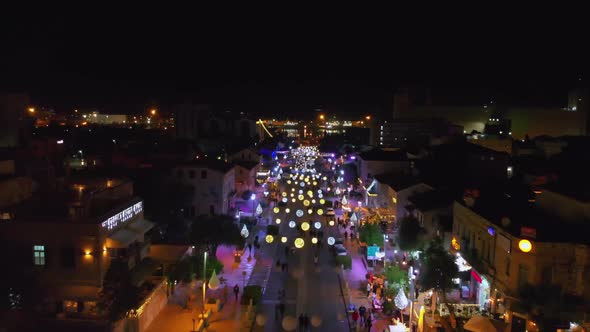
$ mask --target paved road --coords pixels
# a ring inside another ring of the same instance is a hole
[[[306,212],[304,216],[299,219],[295,214],[297,209],[308,210],[298,199],[294,204],[289,196],[288,205],[280,207],[280,213],[272,215],[272,224],[276,218],[281,218],[280,235],[275,241],[279,243],[275,248],[272,260],[273,264],[269,268],[269,277],[265,285],[265,291],[259,311],[265,314],[267,318],[266,324],[262,327],[255,324],[254,331],[282,331],[280,318],[276,311],[276,305],[279,301],[279,290],[284,289],[287,293],[284,301],[286,305],[286,314],[297,318],[301,314],[307,314],[310,318],[317,316],[321,321],[321,325],[317,327],[311,327],[310,331],[348,331],[348,323],[345,317],[345,307],[341,294],[340,284],[335,267],[335,258],[329,250],[326,240],[330,234],[337,234],[335,227],[328,226],[326,217],[318,216],[315,212],[319,205],[314,206],[314,214],[310,215]],[[310,232],[302,232],[298,228],[292,229],[287,224],[292,220],[297,222],[310,221],[321,221],[324,233],[322,249],[312,244]],[[284,250],[287,245],[291,247],[296,236],[304,237],[305,246],[286,256]],[[284,272],[275,264],[278,259],[281,263],[288,262],[288,272]],[[281,192],[285,191],[290,194],[293,186],[289,186],[282,180]],[[319,262],[317,266],[313,262],[315,252],[319,252]],[[280,243],[281,236],[287,236],[288,240],[286,244]],[[285,208],[290,208],[290,213],[285,213]],[[254,274],[250,284],[255,283]],[[318,187],[312,189],[316,194]],[[312,188],[306,187],[305,192]],[[300,188],[296,188],[296,194]],[[265,261],[269,260],[268,256]]]

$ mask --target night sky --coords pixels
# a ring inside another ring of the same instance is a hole
[[[243,21],[206,21],[203,13],[191,13],[190,20],[182,17],[130,16],[108,17],[95,13],[84,15],[33,16],[29,20],[9,22],[10,32],[5,39],[6,47],[0,56],[0,92],[27,92],[37,104],[53,107],[58,111],[94,107],[113,112],[140,112],[151,106],[165,108],[186,101],[212,103],[225,107],[272,114],[283,110],[295,116],[319,108],[335,112],[369,112],[390,107],[393,93],[399,87],[429,87],[435,103],[454,104],[481,104],[491,99],[507,104],[560,106],[566,104],[568,88],[576,85],[584,70],[572,58],[565,62],[551,52],[539,52],[531,45],[518,42],[500,45],[496,39],[492,45],[476,45],[438,38],[424,39],[381,30],[351,30],[327,24],[320,26],[312,22],[303,26],[276,27],[275,22]]]

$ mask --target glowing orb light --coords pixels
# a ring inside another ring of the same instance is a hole
[[[317,212],[317,214],[321,216],[322,214],[323,216],[323,210],[322,209],[318,209]]]
[[[282,219],[278,218],[275,220],[276,224],[280,224],[281,222],[281,220]]]
[[[314,226],[316,229],[320,229],[321,227],[321,223],[318,221],[317,220],[314,224]]]
[[[279,207],[274,207],[273,210],[274,213],[279,213],[280,211]]]
[[[301,229],[304,231],[308,231],[310,228],[310,224],[307,222],[303,222],[301,225]]]
[[[317,244],[318,240],[316,237],[313,237],[311,240],[312,244]]]
[[[273,236],[269,234],[270,235],[266,235],[265,239],[267,243],[272,243],[274,241],[274,237]]]
[[[286,243],[288,239],[287,238],[286,236],[282,236],[281,239],[281,241],[282,243]]]
[[[300,182],[300,186],[303,187],[305,186],[305,183],[304,182]]]
[[[294,221],[289,221],[289,224],[288,224],[290,228],[295,228],[296,226],[296,222]]]
[[[285,211],[285,213],[290,213],[290,209],[288,208],[286,208]]]
[[[298,248],[302,248],[304,245],[304,240],[301,238],[297,238],[294,242],[295,247]]]
[[[308,209],[308,212],[307,210],[308,214],[313,214],[313,209],[309,208],[311,209]]]
[[[302,195],[298,195],[298,199],[300,200],[304,200],[304,196]]]
[[[292,193],[291,192],[290,197],[294,197],[294,193]]]
[[[307,190],[307,195],[311,197],[313,197],[313,193],[310,189],[308,192]]]
[[[300,189],[298,192],[299,194],[303,194],[303,190]]]
[[[287,195],[287,193],[286,192],[282,192],[282,197],[286,197]]]
[[[523,239],[519,241],[518,246],[521,251],[527,253],[531,251],[533,246],[531,242],[529,240]]]
[[[327,240],[328,244],[330,245],[334,245],[335,241],[334,237],[329,237]]]
[[[311,204],[313,204],[317,203],[316,202],[315,198],[314,200],[313,198],[311,202],[313,203]]]
[[[318,183],[315,181],[313,183],[314,186],[317,186]]]
[[[321,198],[323,199],[320,199],[319,203],[320,201],[320,204],[324,205],[326,201],[324,200],[326,199]]]
[[[287,184],[291,184],[292,183],[291,180],[287,180]]]
[[[330,220],[329,222],[329,226],[334,226],[335,224],[334,220]]]
[[[306,207],[310,205],[310,201],[308,200],[304,200],[303,203],[305,207],[306,205]]]
[[[321,198],[319,199],[323,198],[323,194],[319,193],[321,194],[318,194],[318,198]]]
[[[296,216],[298,217],[302,217],[304,214],[303,210],[299,209],[296,211]]]
[[[292,198],[292,202],[295,203],[296,201],[296,199],[294,198]]]
[[[288,202],[288,198],[284,197],[283,196],[282,201],[283,203],[287,203]]]

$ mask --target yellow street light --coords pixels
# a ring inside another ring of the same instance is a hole
[[[274,207],[273,210],[274,213],[279,213],[280,211],[279,207]]]
[[[267,243],[272,243],[274,241],[274,237],[273,236],[269,234],[270,235],[266,235],[265,239]]]
[[[364,118],[367,120],[371,120],[371,116],[369,115],[368,115]]]
[[[152,116],[156,115],[156,109],[152,109],[151,108],[150,113]]]
[[[35,112],[35,108],[31,107],[29,107],[28,110],[29,113],[34,113]]]
[[[303,222],[301,225],[301,229],[304,231],[308,231],[310,228],[310,224],[307,222]]]
[[[326,117],[322,114],[319,116],[320,120],[324,120],[325,118]]]
[[[317,214],[321,216],[322,214],[323,216],[323,210],[322,209],[318,209],[317,212]]]
[[[286,236],[282,236],[281,239],[281,241],[282,243],[286,243],[288,239],[287,238]]]

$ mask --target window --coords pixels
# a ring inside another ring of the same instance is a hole
[[[527,266],[523,264],[519,264],[518,281],[518,285],[521,286],[526,284],[527,282],[528,284],[528,266]]]
[[[63,304],[64,310],[65,312],[69,312],[73,313],[78,312],[78,301],[64,300]]]
[[[550,266],[548,266],[543,268],[541,273],[542,283],[546,285],[548,285],[552,284],[552,267]]]
[[[45,266],[46,262],[45,249],[44,245],[34,245],[34,264],[37,266]]]
[[[177,172],[177,176],[178,178],[182,178],[183,177],[183,173],[182,169],[178,169]]]
[[[194,170],[190,170],[189,173],[189,178],[194,179],[195,177],[195,172]]]
[[[75,249],[73,248],[61,248],[60,254],[60,258],[61,266],[65,268],[74,268],[75,266]]]
[[[511,265],[510,257],[507,256],[506,259],[506,263],[505,270],[506,276],[509,276],[510,275],[510,271]]]
[[[201,173],[201,179],[206,179],[207,177],[207,172],[206,170],[202,170]]]

